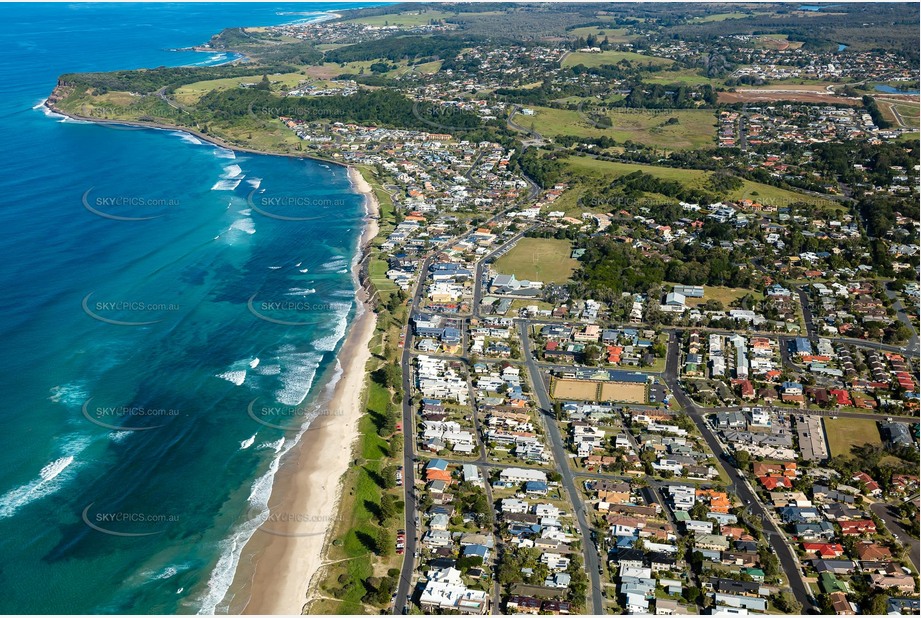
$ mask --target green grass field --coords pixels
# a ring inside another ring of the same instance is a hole
[[[564,240],[537,238],[522,238],[512,250],[495,262],[494,269],[498,272],[504,274],[513,274],[520,280],[534,280],[546,283],[563,283],[569,280],[572,274],[578,266],[578,261],[571,258],[571,245],[569,241]]]
[[[720,286],[704,286],[704,297],[700,299],[696,298],[688,298],[687,301],[688,306],[693,306],[705,304],[709,300],[719,300],[727,310],[732,303],[750,293],[757,301],[763,298],[763,294],[755,291],[742,288],[735,288]]]
[[[665,58],[660,58],[641,54],[633,52],[625,52],[609,50],[600,53],[580,52],[573,52],[566,56],[562,63],[563,68],[574,66],[581,64],[589,68],[609,64],[616,64],[624,60],[639,65],[645,65],[650,64],[660,66],[669,66],[674,64],[672,60]]]
[[[693,186],[702,187],[709,177],[709,172],[701,170],[661,167],[638,164],[602,161],[588,157],[568,157],[566,162],[571,170],[577,173],[602,178],[616,177],[639,171],[667,180],[674,180]],[[752,199],[765,204],[784,205],[797,201],[813,204],[818,207],[837,210],[842,207],[833,201],[806,195],[760,183],[743,180],[743,187],[727,196],[729,200]]]
[[[878,444],[882,442],[876,422],[868,419],[846,418],[833,419],[825,418],[823,420],[831,457],[842,455],[851,456],[851,447],[866,444]]]
[[[692,149],[713,145],[716,133],[716,118],[711,110],[644,110],[622,109],[608,110],[605,114],[613,122],[611,127],[598,127],[586,112],[541,107],[534,107],[535,116],[516,116],[516,122],[530,128],[532,123],[535,130],[542,135],[550,137],[557,135],[571,135],[581,137],[596,137],[607,136],[619,142],[632,141],[669,150]],[[678,119],[678,124],[665,124],[672,118]]]
[[[254,83],[260,81],[261,76],[249,76],[218,79],[196,82],[182,86],[176,90],[174,97],[179,103],[186,105],[195,105],[206,94],[214,90],[223,91],[238,88],[241,83]],[[288,87],[293,87],[310,78],[299,72],[294,73],[274,74],[267,76],[272,83],[279,82]]]

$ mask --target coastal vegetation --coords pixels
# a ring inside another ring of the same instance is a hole
[[[398,431],[401,414],[402,389],[399,362],[401,329],[409,317],[404,295],[387,280],[373,274],[374,263],[381,263],[380,255],[373,249],[368,258],[371,270],[365,277],[377,312],[376,329],[370,345],[372,356],[368,363],[365,402],[366,414],[362,416],[359,426],[359,438],[354,450],[354,462],[342,481],[342,495],[338,517],[327,541],[326,563],[315,576],[315,590],[304,610],[310,613],[376,613],[388,604],[398,579],[401,559],[394,551],[396,532],[402,526],[404,505],[401,491],[396,482],[396,469],[402,462],[402,432]],[[371,186],[380,204],[379,230],[371,246],[376,246],[396,225],[393,203],[370,168],[362,168],[362,175]]]

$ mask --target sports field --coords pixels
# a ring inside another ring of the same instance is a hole
[[[554,379],[552,383],[551,396],[558,399],[565,399],[586,400],[596,401],[598,393],[598,382],[572,379]]]
[[[599,400],[605,402],[620,402],[627,403],[644,404],[648,403],[647,394],[647,385],[644,383],[610,382],[603,382],[600,389]]]
[[[512,249],[494,263],[494,270],[502,274],[514,274],[517,279],[524,280],[540,281],[544,283],[566,283],[578,266],[578,261],[571,258],[572,247],[568,240],[537,238],[522,238]]]
[[[551,396],[557,399],[567,399],[604,402],[615,402],[639,404],[648,403],[646,383],[610,382],[572,379],[568,378],[553,379],[551,390]]]

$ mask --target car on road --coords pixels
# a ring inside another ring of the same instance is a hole
[[[396,482],[397,486],[403,486],[403,467],[401,466],[397,468],[395,476],[396,478]]]

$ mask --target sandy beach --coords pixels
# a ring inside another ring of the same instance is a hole
[[[300,614],[307,600],[309,585],[321,566],[328,535],[337,516],[342,477],[350,466],[353,446],[358,436],[358,421],[362,415],[367,362],[370,358],[369,344],[375,330],[376,316],[366,304],[368,294],[360,286],[358,291],[359,311],[352,323],[338,357],[342,373],[328,404],[282,463],[275,478],[270,504],[271,515],[244,549],[233,589],[250,599],[240,611],[247,614]],[[379,208],[370,186],[354,168],[349,168],[349,177],[355,190],[365,195],[366,224],[359,242],[362,249],[352,268],[356,279],[369,242],[377,235]]]

